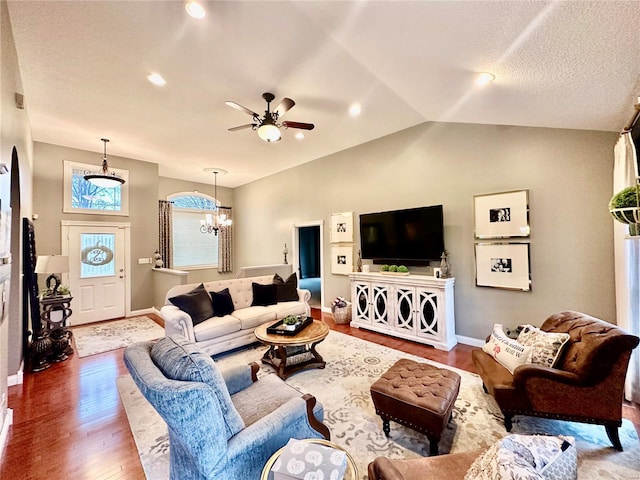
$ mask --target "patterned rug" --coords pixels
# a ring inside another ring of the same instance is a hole
[[[75,341],[77,354],[80,358],[125,347],[135,342],[153,340],[164,336],[164,329],[147,316],[140,316],[121,320],[103,322],[85,326],[70,327]]]
[[[390,439],[385,438],[380,419],[376,414],[369,393],[369,386],[399,358],[409,358],[457,371],[462,377],[460,392],[453,411],[453,417],[439,445],[441,453],[465,451],[488,446],[506,434],[502,423],[503,417],[491,396],[484,394],[479,376],[339,333],[331,331],[327,339],[316,347],[328,363],[325,369],[308,370],[289,377],[287,383],[305,393],[312,393],[323,404],[325,411],[324,423],[331,429],[331,440],[348,450],[358,464],[359,478],[366,479],[366,467],[376,456],[387,456],[393,458],[414,458],[428,455],[428,441],[424,436],[392,422]],[[640,444],[633,425],[625,419],[619,433],[625,452],[617,452],[611,446],[602,426],[516,416],[513,429],[514,433],[542,433],[570,435],[576,437],[579,459],[579,479],[640,479]],[[166,425],[140,393],[129,375],[117,379],[118,388],[125,407],[144,470],[148,479],[161,480],[169,478],[168,434]],[[259,361],[266,347],[259,346],[217,357],[216,361],[220,367]],[[262,365],[258,376],[274,373],[270,367]]]

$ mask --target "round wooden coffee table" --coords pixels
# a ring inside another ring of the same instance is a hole
[[[267,329],[273,322],[257,326],[254,333],[259,342],[270,346],[262,358],[262,362],[273,366],[280,378],[285,379],[297,372],[311,368],[324,368],[326,364],[322,357],[316,350],[316,346],[326,338],[329,332],[328,324],[314,319],[312,323],[296,334],[291,336],[267,333]]]
[[[346,452],[347,466],[343,480],[358,480],[358,470],[355,461],[345,449],[336,444],[324,439],[305,439],[301,441],[320,444]],[[261,475],[260,480],[272,480],[273,475],[269,475],[271,472],[271,468],[284,449],[286,447],[282,447],[271,456],[264,467]]]

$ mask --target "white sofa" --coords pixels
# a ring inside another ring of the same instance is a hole
[[[161,315],[165,324],[165,335],[180,334],[196,344],[210,355],[216,354],[255,342],[254,329],[261,324],[283,318],[288,315],[310,315],[309,301],[311,297],[310,290],[298,289],[298,301],[281,302],[267,306],[252,306],[253,298],[252,282],[264,285],[273,283],[273,275],[220,280],[203,283],[207,292],[218,292],[228,287],[235,309],[231,314],[221,317],[212,317],[194,327],[190,315],[170,302],[170,298],[189,292],[201,284],[186,284],[172,287],[165,296],[165,304],[161,309]]]

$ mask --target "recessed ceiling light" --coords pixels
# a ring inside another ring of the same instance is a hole
[[[205,17],[206,12],[203,6],[199,3],[195,1],[188,1],[185,6],[186,10],[190,16],[197,19],[201,19]]]
[[[480,72],[477,76],[475,82],[477,86],[484,86],[496,79],[495,78],[495,75],[491,73],[487,72]]]
[[[152,83],[157,86],[165,86],[167,82],[166,81],[160,74],[156,73],[150,73],[147,77],[148,80]]]
[[[349,111],[350,115],[355,117],[356,116],[360,115],[362,108],[360,104],[356,103],[354,103],[349,107]]]
[[[297,132],[294,136],[296,139],[301,140],[305,138],[304,134],[301,132]]]

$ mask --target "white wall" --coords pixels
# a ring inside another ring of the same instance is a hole
[[[326,304],[339,295],[350,296],[348,277],[330,274],[330,213],[353,211],[356,231],[354,258],[359,246],[358,215],[362,213],[439,204],[444,205],[446,247],[449,252],[456,283],[456,334],[484,339],[494,322],[512,326],[527,322],[539,325],[552,313],[566,309],[580,310],[616,323],[613,278],[612,221],[606,209],[612,187],[613,146],[618,134],[609,132],[437,123],[426,123],[237,188],[234,197],[236,256],[239,265],[280,262],[283,243],[290,242],[293,223],[321,219],[325,221],[324,241]],[[530,200],[532,292],[516,292],[475,286],[473,223],[473,195],[511,190],[530,189]]]

